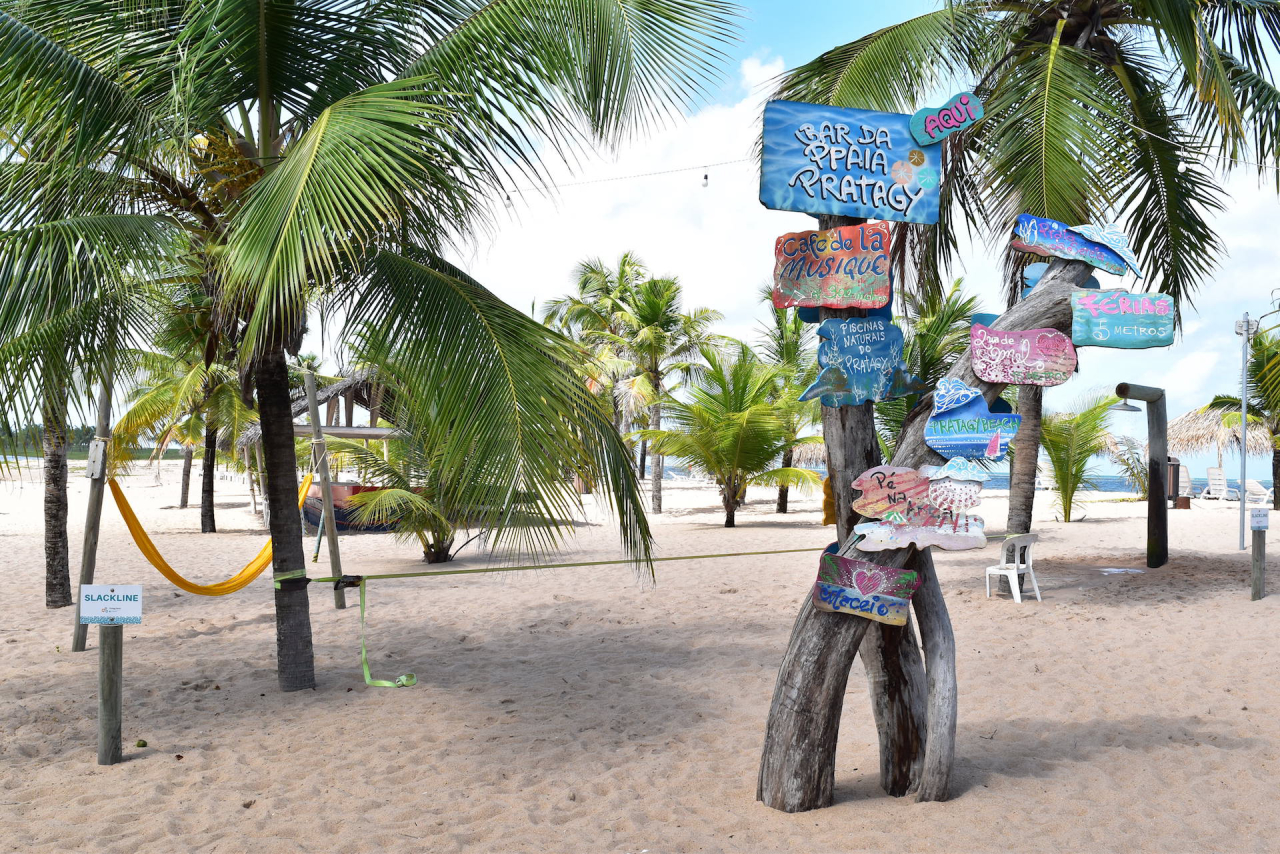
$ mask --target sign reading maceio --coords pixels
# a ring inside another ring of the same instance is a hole
[[[940,146],[920,146],[910,133],[910,116],[776,100],[765,106],[761,171],[760,202],[770,209],[931,224],[939,220]]]
[[[775,265],[772,298],[775,307],[881,308],[887,305],[891,297],[890,260],[890,227],[885,221],[819,231],[808,231],[784,234],[775,242]]]
[[[126,624],[140,624],[142,620],[142,587],[138,585],[80,585],[80,623],[85,624],[117,625]]]

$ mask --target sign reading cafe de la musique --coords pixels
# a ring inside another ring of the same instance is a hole
[[[938,221],[941,172],[940,145],[921,146],[910,133],[910,116],[776,100],[765,105],[760,201],[770,209],[930,224]]]

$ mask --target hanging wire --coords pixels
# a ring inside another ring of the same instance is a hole
[[[714,167],[749,162],[752,158],[740,158],[738,159],[718,162],[701,166],[691,166],[651,172],[574,182],[553,184],[551,188],[555,189],[645,178],[692,171],[704,169],[703,186],[707,186],[709,182],[709,169]],[[515,193],[535,192],[544,188],[534,187],[515,188]]]

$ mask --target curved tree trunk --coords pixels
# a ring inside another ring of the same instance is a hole
[[[776,503],[776,513],[783,514],[788,513],[789,487],[784,485],[778,487],[778,491]],[[789,447],[783,452],[782,461],[782,467],[791,467],[794,462],[794,447]]]
[[[269,510],[269,525],[273,548],[273,576],[279,581],[275,593],[278,679],[282,691],[294,691],[315,687],[314,661],[304,554],[300,516],[297,510],[298,485],[288,373],[283,350],[276,349],[261,356],[255,372],[266,478],[264,486],[264,504]]]
[[[66,395],[65,390],[53,390],[46,397],[42,411],[43,429],[42,437],[45,482],[44,497],[44,540],[46,571],[45,588],[46,608],[68,607],[73,603],[69,568],[67,470]]]
[[[664,456],[655,451],[652,458],[652,465],[651,510],[655,513],[662,513],[662,485],[664,469]],[[661,399],[653,404],[651,419],[652,429],[661,429],[661,418],[662,408]],[[727,524],[726,527],[732,527],[732,524]]]
[[[779,673],[767,728],[756,797],[772,807],[791,812],[830,805],[834,781],[834,755],[848,666],[873,623],[853,616],[816,611],[806,596]],[[930,555],[911,548],[874,553],[874,563],[891,567],[911,566],[922,574],[922,585],[912,599],[924,649],[927,692],[924,752],[917,788],[917,800],[946,800],[954,754],[957,693],[954,636]],[[844,554],[859,554],[846,535],[855,516],[846,499],[850,479],[878,462],[868,405],[861,407],[824,408],[824,427]],[[1092,269],[1086,263],[1054,259],[1034,293],[996,321],[992,328],[1010,331],[1044,327],[1066,330],[1071,326],[1070,289],[1086,280]],[[923,432],[932,408],[932,395],[926,395],[907,417],[892,464],[914,468],[944,460],[924,443]],[[980,381],[973,372],[967,352],[947,373],[980,390],[988,402],[998,397],[1004,386]],[[918,707],[909,693],[898,697],[894,706],[908,710],[894,715],[894,721],[915,720]],[[880,667],[892,674],[891,647],[882,641],[875,655]],[[847,421],[864,411],[861,440],[856,431],[847,435]],[[867,455],[862,461],[844,458],[853,449]],[[873,707],[882,701],[873,695]]]
[[[1031,531],[1042,424],[1043,386],[1025,385],[1018,388],[1018,413],[1022,419],[1012,443],[1014,452],[1010,475],[1009,507],[1006,530],[1008,534],[1023,534]],[[1007,576],[999,576],[999,593],[1010,594],[1010,584]],[[1020,590],[1026,576],[1019,575],[1018,579]]]
[[[216,532],[216,525],[214,505],[215,493],[214,483],[217,447],[217,429],[207,423],[205,431],[204,452],[202,464],[201,521],[201,533],[207,533]]]
[[[194,447],[190,445],[185,445],[183,449],[183,463],[181,483],[179,509],[186,509],[189,504],[189,496],[191,476],[194,453]]]

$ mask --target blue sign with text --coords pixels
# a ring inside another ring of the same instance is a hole
[[[911,136],[910,116],[776,100],[765,105],[761,172],[760,201],[770,209],[930,224],[938,221],[941,172],[940,145],[922,146]]]

